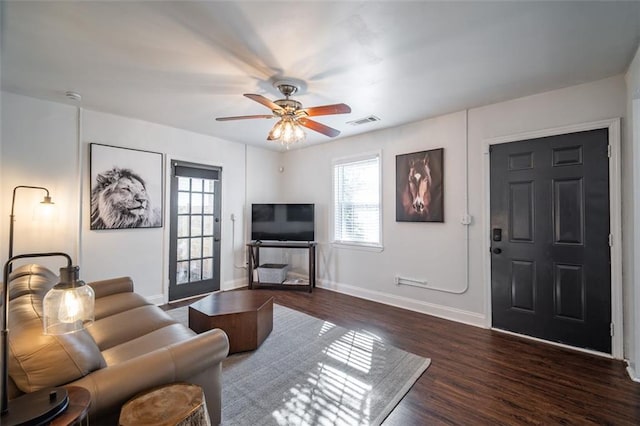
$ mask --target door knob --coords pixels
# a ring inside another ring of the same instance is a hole
[[[502,253],[502,252],[501,248],[494,248],[493,251],[494,254],[498,254]]]

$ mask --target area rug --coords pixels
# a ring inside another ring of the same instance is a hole
[[[273,331],[261,346],[255,351],[231,355],[223,362],[222,423],[228,425],[377,425],[383,421],[430,364],[430,360],[388,345],[374,334],[360,330],[349,330],[274,303]],[[167,311],[186,326],[188,316],[187,307]]]

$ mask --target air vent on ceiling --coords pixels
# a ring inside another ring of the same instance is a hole
[[[366,124],[368,123],[380,121],[381,120],[377,116],[371,115],[364,118],[352,121],[346,123],[355,126]]]

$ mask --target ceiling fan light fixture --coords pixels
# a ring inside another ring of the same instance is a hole
[[[306,134],[299,123],[293,118],[289,116],[284,116],[273,127],[269,134],[268,140],[272,140],[278,142],[283,145],[288,149],[292,144],[304,141],[306,137]]]
[[[282,121],[283,120],[278,120],[272,128],[268,136],[268,140],[277,140],[281,138],[283,128]]]
[[[264,118],[274,118],[278,120],[269,132],[267,140],[278,142],[288,149],[292,144],[304,141],[306,137],[305,128],[332,138],[336,137],[340,134],[339,130],[330,127],[309,118],[319,116],[351,113],[351,108],[343,103],[304,108],[300,102],[289,97],[298,92],[301,87],[306,87],[303,82],[291,80],[280,80],[272,83],[286,98],[273,101],[260,94],[245,93],[244,96],[272,110],[272,115],[265,114],[223,117],[217,117],[215,121],[225,121]]]

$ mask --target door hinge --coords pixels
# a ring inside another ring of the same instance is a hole
[[[612,150],[612,146],[609,144],[607,147],[607,154],[608,158],[611,158]]]
[[[612,323],[610,323],[610,335],[613,336],[614,336],[614,324]]]
[[[609,247],[612,247],[613,245],[613,237],[611,233],[608,236],[608,241]]]

